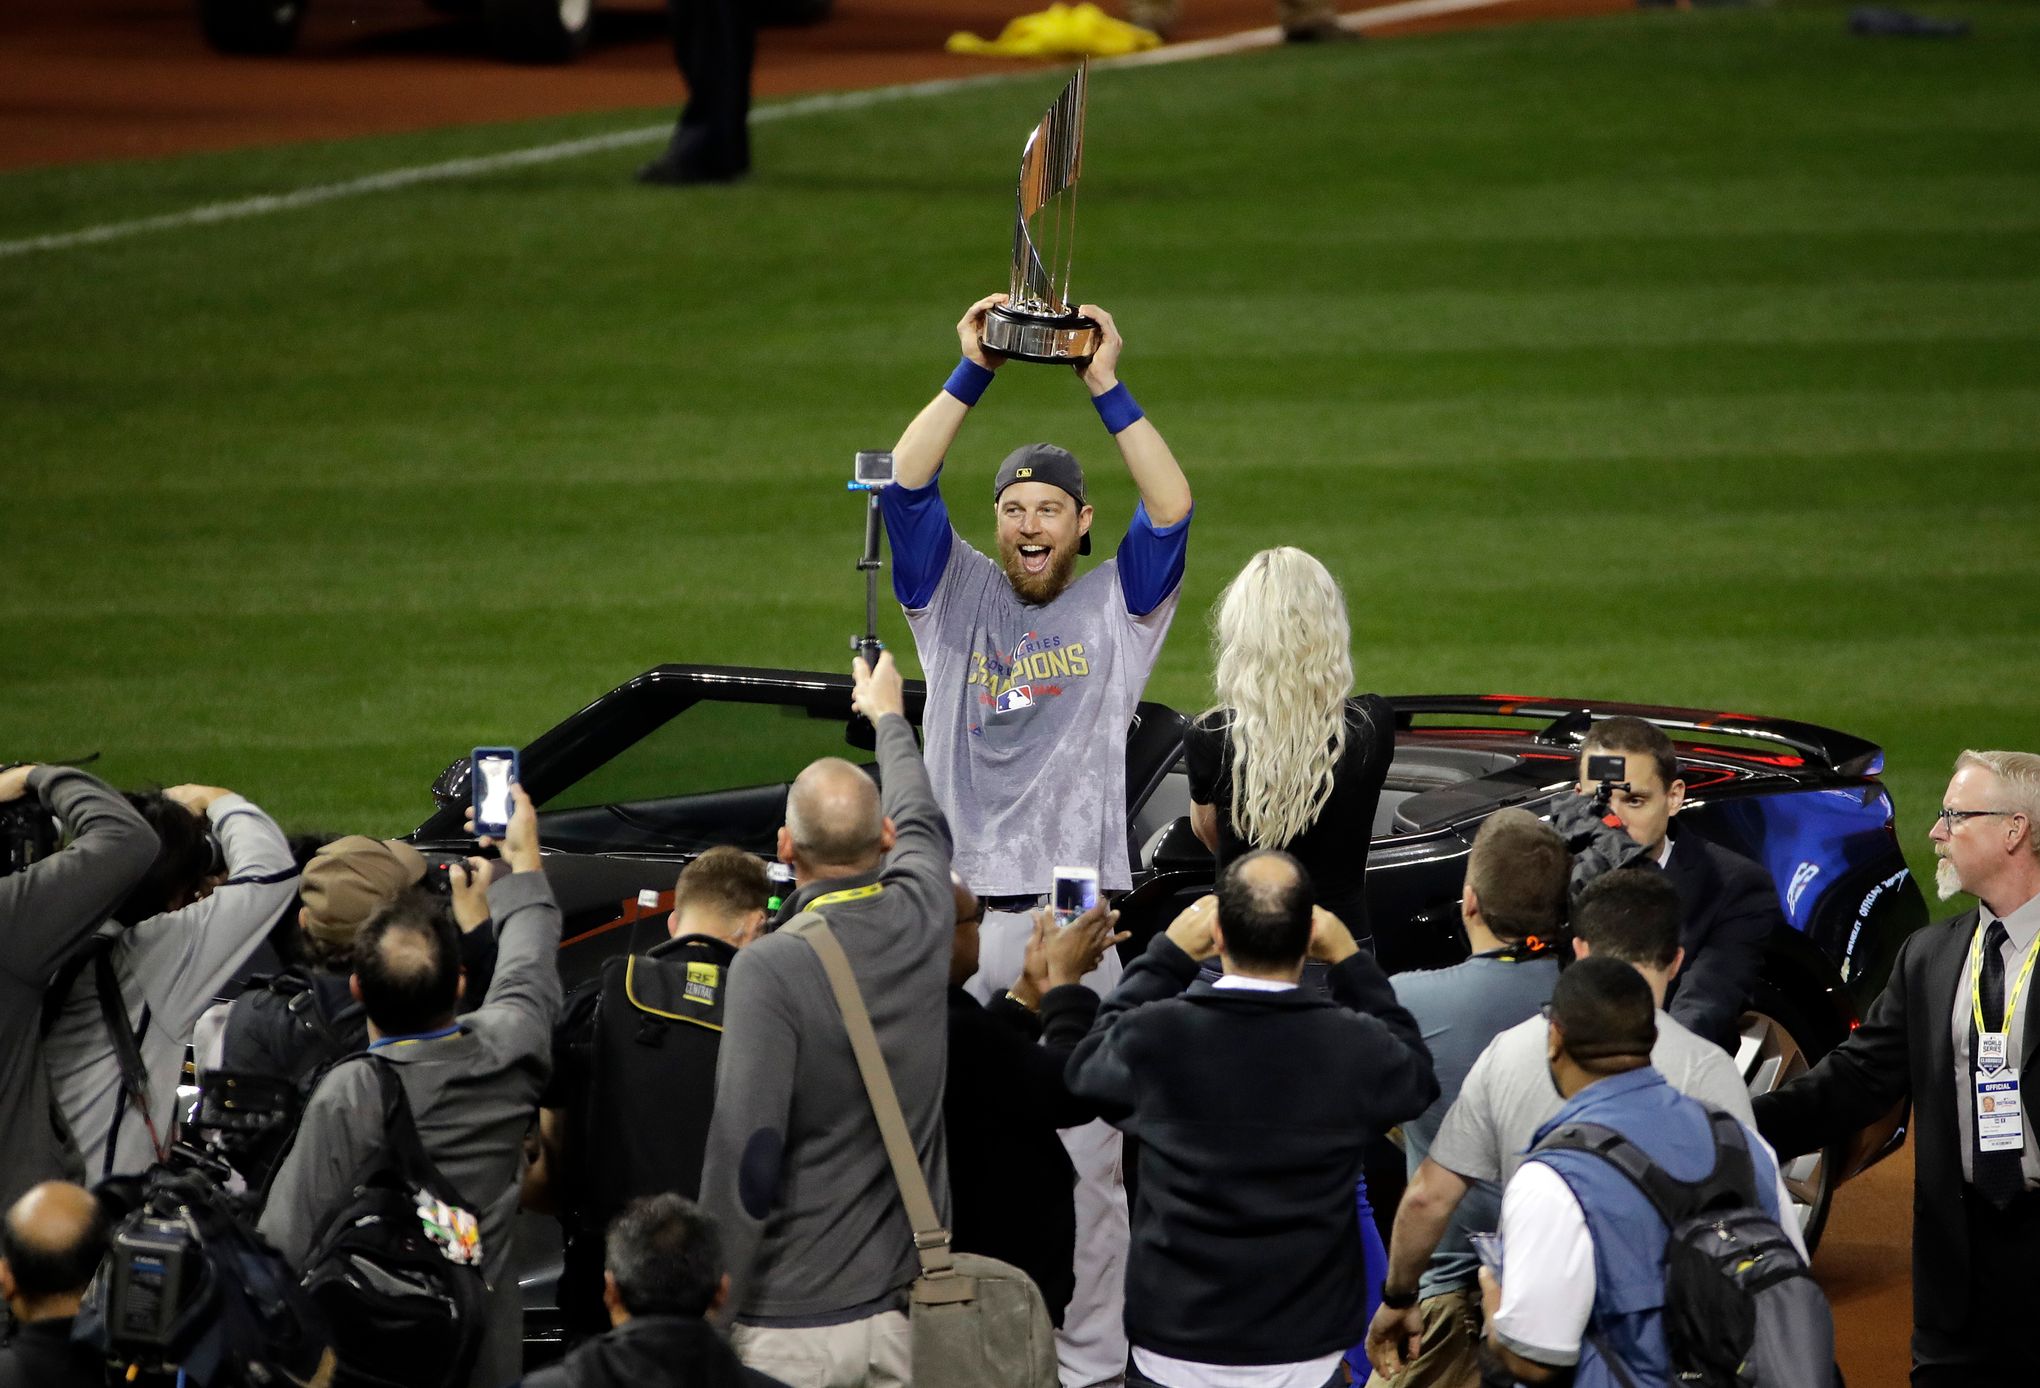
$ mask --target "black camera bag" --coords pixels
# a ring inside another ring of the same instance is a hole
[[[307,1261],[302,1283],[331,1324],[339,1359],[334,1388],[458,1388],[466,1382],[476,1360],[485,1328],[488,1292],[481,1266],[478,1211],[458,1195],[424,1150],[400,1079],[390,1062],[371,1053],[341,1063],[370,1065],[380,1088],[386,1145],[376,1166],[323,1229]]]

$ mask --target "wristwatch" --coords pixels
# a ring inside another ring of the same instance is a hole
[[[1040,1008],[1038,1003],[1030,1003],[1010,989],[1004,994],[1007,999],[1020,1006],[1031,1013],[1038,1013]]]
[[[1379,1304],[1389,1309],[1399,1311],[1411,1309],[1417,1304],[1418,1295],[1415,1289],[1400,1293],[1391,1292],[1384,1284],[1378,1298]]]

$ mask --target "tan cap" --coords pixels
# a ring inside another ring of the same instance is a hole
[[[302,924],[307,933],[327,944],[346,945],[381,907],[390,902],[404,889],[417,883],[426,872],[426,860],[415,848],[399,841],[381,841],[353,834],[325,845],[307,864],[302,875],[300,893],[306,912]]]

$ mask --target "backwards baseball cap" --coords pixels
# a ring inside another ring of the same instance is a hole
[[[998,469],[994,491],[995,503],[1007,488],[1017,482],[1040,482],[1057,487],[1070,495],[1080,508],[1086,504],[1083,472],[1078,460],[1069,451],[1053,444],[1037,443],[1024,446],[1009,454]],[[1079,555],[1090,555],[1091,549],[1089,533],[1080,536]]]
[[[323,846],[304,867],[299,891],[305,911],[303,929],[326,944],[347,945],[376,912],[423,877],[428,864],[414,847],[399,841],[383,841],[352,834]]]

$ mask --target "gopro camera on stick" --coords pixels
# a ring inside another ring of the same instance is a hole
[[[1587,779],[1596,783],[1593,799],[1597,812],[1607,813],[1614,791],[1628,791],[1630,786],[1626,779],[1626,757],[1618,754],[1588,756]]]

